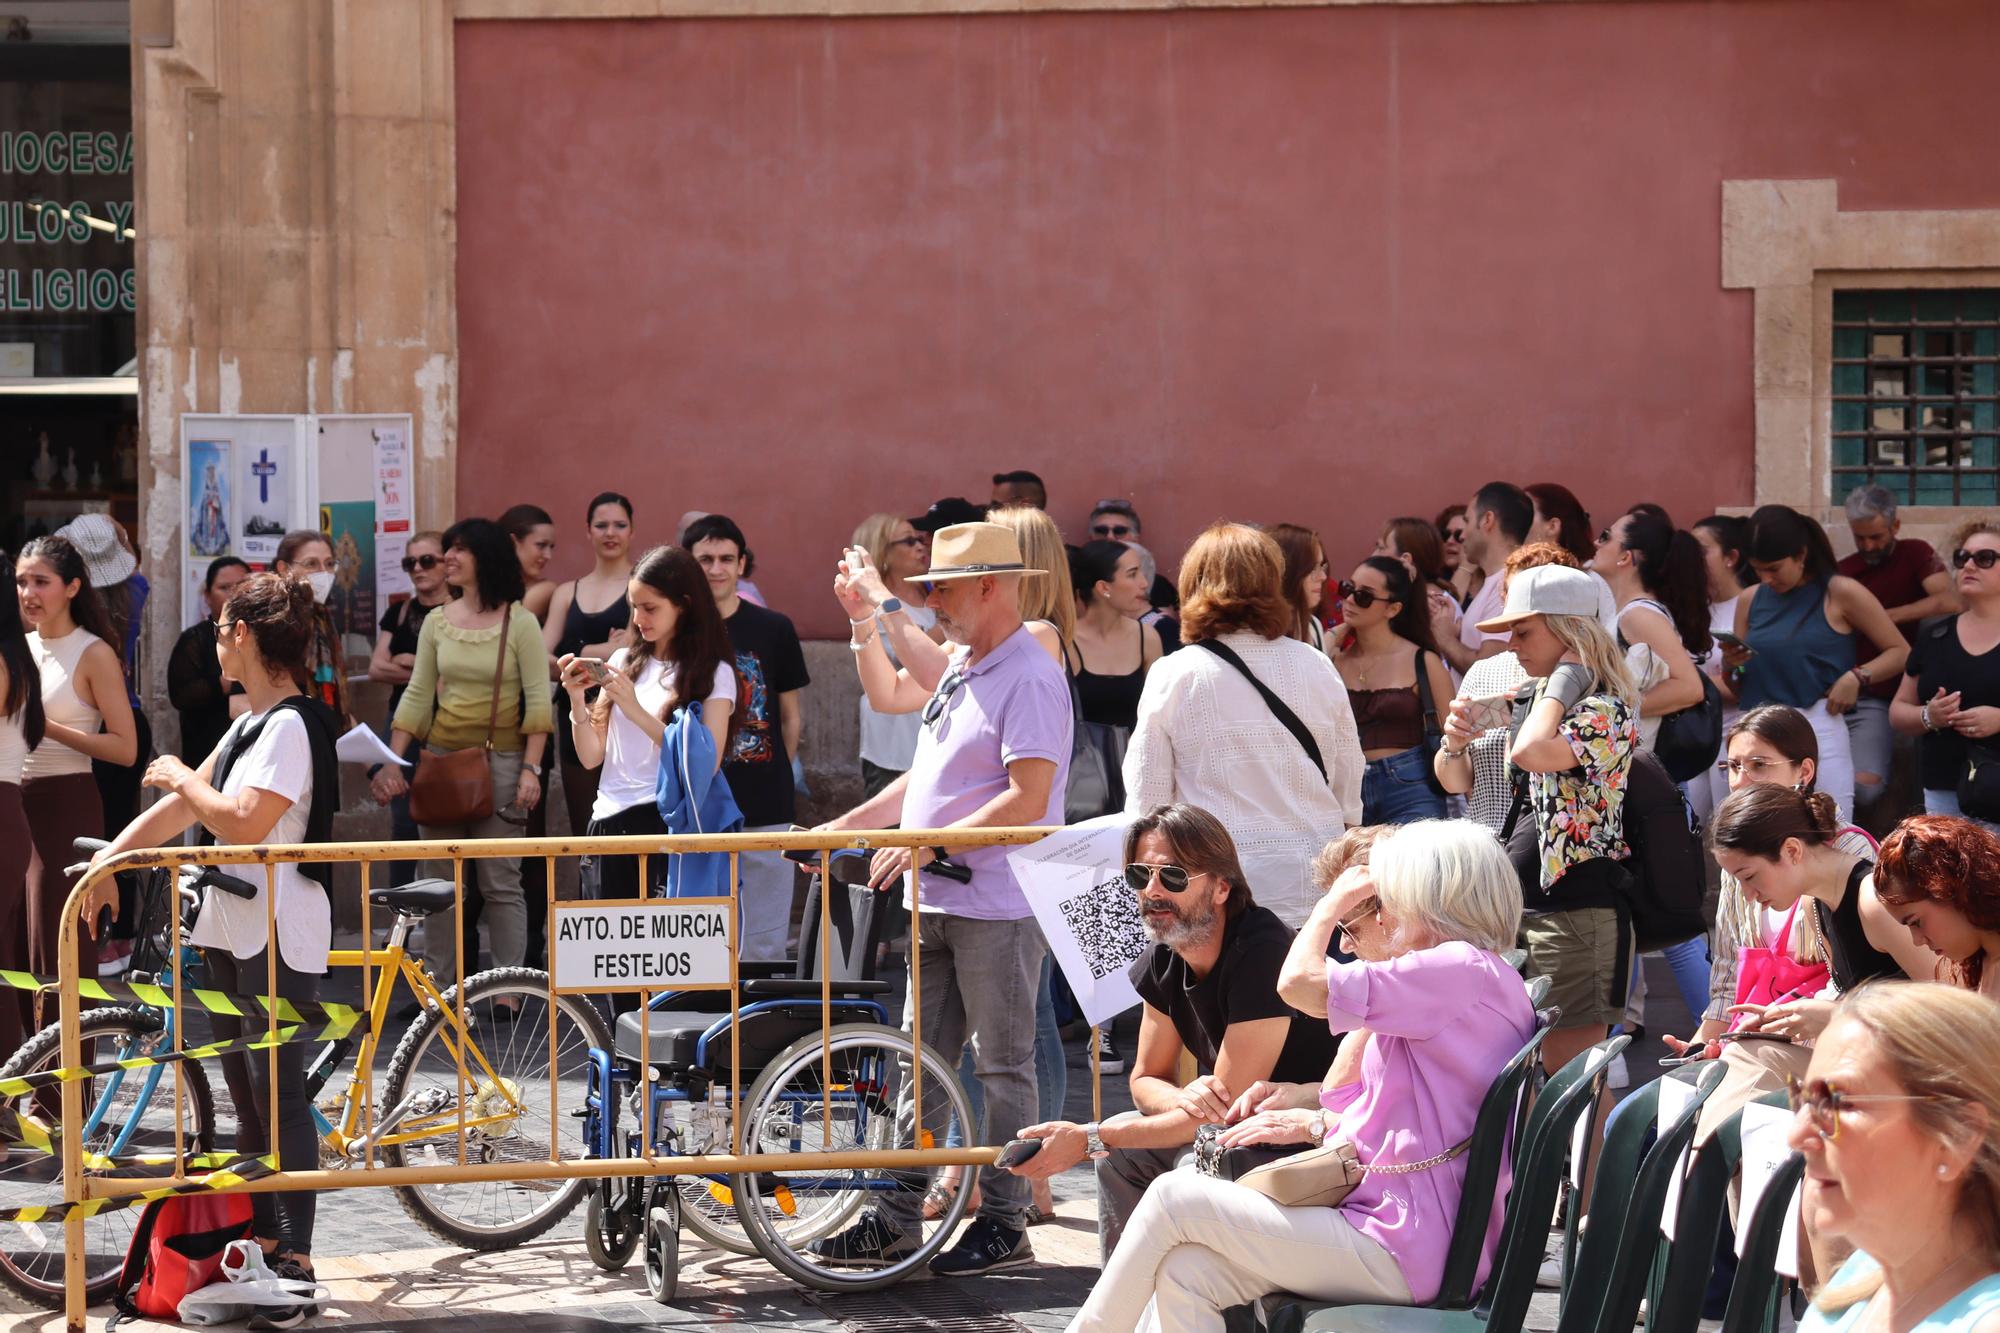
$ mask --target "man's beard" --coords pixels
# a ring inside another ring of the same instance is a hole
[[[1220,915],[1215,905],[1211,902],[1198,909],[1183,909],[1170,905],[1173,915],[1164,919],[1142,912],[1142,923],[1150,938],[1174,950],[1207,940],[1215,929]]]
[[[1891,542],[1879,549],[1860,552],[1865,564],[1872,568],[1881,567],[1889,561],[1893,553],[1895,543]]]

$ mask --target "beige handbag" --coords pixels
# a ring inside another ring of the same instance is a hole
[[[1465,1153],[1470,1145],[1469,1137],[1452,1148],[1418,1163],[1362,1165],[1354,1144],[1344,1140],[1329,1141],[1319,1147],[1286,1154],[1251,1166],[1242,1154],[1258,1154],[1258,1148],[1214,1151],[1214,1135],[1210,1134],[1212,1149],[1205,1159],[1198,1130],[1197,1167],[1205,1173],[1229,1178],[1287,1207],[1339,1207],[1369,1173],[1414,1174],[1434,1168]],[[1241,1162],[1243,1169],[1231,1170]]]

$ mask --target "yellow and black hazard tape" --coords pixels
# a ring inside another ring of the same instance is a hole
[[[0,1079],[0,1096],[17,1097],[45,1088],[124,1071],[133,1071],[185,1061],[211,1058],[231,1053],[264,1050],[294,1041],[331,1041],[341,1039],[358,1026],[364,1026],[365,1014],[333,1021],[315,1032],[299,1025],[280,1028],[274,1037],[269,1033],[186,1048],[178,1052],[168,1050],[154,1055],[105,1061],[86,1066],[49,1070],[12,1078]]]
[[[23,1206],[0,1211],[0,1222],[16,1222],[24,1224],[64,1221],[73,1211],[87,1217],[138,1206],[173,1196],[223,1190],[275,1172],[275,1156],[258,1158],[232,1158],[229,1163],[199,1178],[123,1196],[87,1199],[74,1204],[62,1203]]]
[[[84,1170],[100,1173],[122,1171],[132,1168],[150,1168],[182,1164],[185,1169],[200,1169],[231,1164],[239,1159],[233,1155],[200,1155],[184,1159],[170,1154],[113,1157],[86,1151],[81,1154]],[[56,1136],[40,1119],[11,1107],[0,1106],[0,1135],[12,1146],[24,1146],[50,1156],[58,1155],[61,1149]]]
[[[186,1005],[226,1016],[257,1018],[270,1014],[287,1023],[358,1022],[366,1011],[348,1005],[251,995],[234,995],[210,989],[182,987],[182,999]],[[78,981],[78,994],[85,999],[116,1004],[138,1004],[158,1008],[175,1008],[172,988],[150,983],[119,983],[87,978]],[[0,969],[0,985],[26,991],[57,992],[60,988],[59,980],[21,971]]]

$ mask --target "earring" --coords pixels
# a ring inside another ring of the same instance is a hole
[[[1937,1173],[1941,1178],[1949,1176],[1949,1169],[1948,1164],[1940,1163],[1937,1167]]]

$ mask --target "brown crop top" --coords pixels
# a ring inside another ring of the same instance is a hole
[[[1372,690],[1349,689],[1348,695],[1362,751],[1405,750],[1421,745],[1424,739],[1424,719],[1417,687],[1413,686]]]

